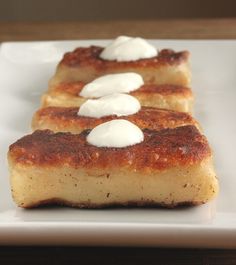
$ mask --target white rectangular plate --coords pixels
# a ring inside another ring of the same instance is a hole
[[[2,44],[0,50],[0,164],[1,171],[0,180],[0,244],[23,244],[93,245],[161,246],[188,247],[236,247],[236,162],[235,158],[236,142],[236,41],[179,41],[151,40],[159,48],[172,48],[176,50],[188,49],[191,53],[193,80],[193,89],[196,97],[195,116],[202,125],[215,154],[215,162],[221,190],[217,200],[202,206],[169,210],[165,209],[117,209],[95,210],[83,210],[58,207],[30,210],[24,210],[17,207],[13,202],[11,198],[6,158],[8,146],[23,135],[30,132],[30,124],[33,113],[39,106],[40,96],[47,87],[47,82],[54,72],[57,63],[65,52],[79,46],[87,46],[92,44],[105,45],[107,41],[92,41],[85,41],[26,42]]]

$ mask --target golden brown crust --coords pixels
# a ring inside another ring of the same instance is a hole
[[[116,115],[112,115],[100,118],[94,118],[82,116],[78,115],[79,108],[75,107],[47,107],[38,110],[35,114],[33,119],[32,126],[33,129],[48,129],[57,128],[57,131],[71,131],[71,128],[80,131],[87,129],[91,129],[100,124],[114,119],[125,119],[135,124],[142,129],[146,128],[154,130],[159,130],[167,128],[174,128],[179,126],[188,125],[192,125],[199,126],[196,120],[186,113],[168,110],[149,107],[142,107],[138,113],[131,115],[127,116],[123,116],[117,117]],[[44,127],[50,125],[50,127]]]
[[[170,49],[164,49],[158,52],[157,56],[151,58],[145,59],[136,60],[136,61],[123,62],[104,60],[99,57],[100,53],[103,51],[104,47],[93,46],[88,47],[82,47],[76,48],[73,52],[69,52],[65,54],[60,64],[65,65],[70,67],[85,66],[92,66],[98,70],[101,71],[111,68],[121,67],[125,69],[125,67],[129,68],[130,67],[156,67],[162,65],[177,65],[188,60],[189,52],[187,51],[176,52]]]
[[[32,134],[22,138],[10,146],[9,155],[14,162],[24,165],[54,166],[69,165],[75,168],[99,168],[103,169],[108,168],[126,167],[133,171],[137,170],[142,171],[162,170],[179,166],[191,165],[200,162],[205,158],[211,156],[211,151],[209,146],[205,137],[199,133],[195,126],[184,126],[179,128],[159,130],[161,131],[144,130],[144,142],[124,148],[100,148],[88,144],[86,140],[89,130],[84,131],[78,135],[74,135],[70,133],[54,133],[50,130],[36,131]]]
[[[194,99],[193,94],[190,88],[182,86],[176,85],[170,85],[167,84],[163,85],[144,85],[135,91],[131,92],[130,94],[138,99],[142,107],[143,106],[161,108],[184,112],[188,112],[191,113],[193,109],[193,103]],[[41,102],[42,107],[52,106],[69,107],[77,107],[84,103],[87,99],[82,97],[79,95],[85,83],[81,82],[60,82],[56,85],[50,87],[49,91],[45,93],[42,97]]]
[[[147,84],[142,86],[138,89],[129,94],[135,96],[143,94],[145,95],[154,94],[159,94],[165,96],[169,96],[180,95],[183,97],[193,97],[192,92],[190,88],[182,86],[176,85],[164,84],[166,85],[153,85]],[[77,82],[60,83],[53,88],[53,92],[67,94],[72,96],[76,96],[80,97],[79,95],[85,84],[84,82],[79,81]]]
[[[111,208],[131,207],[160,208],[168,208],[170,209],[178,207],[184,207],[195,206],[205,203],[203,202],[196,201],[174,202],[170,203],[172,204],[162,202],[164,203],[159,203],[153,200],[127,201],[129,202],[123,203],[116,203],[118,202],[111,203],[97,204],[90,202],[79,203],[75,203],[68,201],[56,198],[52,198],[54,199],[42,200],[44,201],[39,201],[33,204],[27,205],[23,204],[19,206],[28,209],[52,205],[59,205],[72,207],[81,208],[81,209],[86,208],[94,209]]]

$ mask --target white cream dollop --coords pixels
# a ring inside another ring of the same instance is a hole
[[[102,51],[100,55],[100,58],[107,60],[128,61],[133,61],[146,58],[150,58],[156,56],[157,54],[157,50],[154,46],[149,43],[144,39],[139,37],[134,38],[125,36],[119,36]]]
[[[138,112],[140,110],[141,106],[139,102],[135,97],[125,94],[116,93],[114,94],[102,97],[98,99],[90,99],[81,105],[77,115],[91,117],[95,118],[99,118],[110,115],[124,116],[131,115]]]
[[[120,119],[116,119],[118,120],[114,120],[107,122],[106,122],[97,126],[93,129],[91,131],[88,135],[87,138],[88,143],[95,146],[100,147],[111,147],[120,148],[129,146],[137,144],[143,141],[144,140],[144,136],[142,130],[138,127],[132,123],[126,120]]]
[[[87,98],[96,98],[108,95],[115,93],[128,93],[132,91],[136,90],[141,87],[144,83],[142,76],[136,73],[129,72],[127,73],[122,73],[105,75],[100,77],[96,79],[84,86],[80,93],[80,96]]]

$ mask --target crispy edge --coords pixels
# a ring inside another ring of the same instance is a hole
[[[150,107],[142,107],[140,111],[132,115],[126,116],[122,116],[118,117],[115,115],[106,116],[101,118],[94,118],[82,116],[78,116],[79,107],[46,107],[38,110],[34,115],[32,121],[32,130],[41,129],[49,129],[55,131],[81,132],[86,129],[91,129],[100,124],[114,119],[124,119],[128,120],[132,122],[142,129],[159,130],[169,128],[173,128],[186,125],[194,125],[200,130],[200,126],[196,120],[190,115],[186,113]]]
[[[10,146],[9,151],[9,155],[15,162],[24,165],[53,166],[57,165],[68,164],[75,168],[83,167],[86,168],[101,168],[103,169],[111,167],[128,167],[132,170],[137,170],[147,172],[151,170],[163,170],[171,167],[188,165],[196,163],[211,155],[211,150],[205,137],[201,135],[195,126],[188,125],[172,129],[166,129],[158,131],[149,130],[147,129],[143,130],[144,134],[144,142],[123,148],[100,148],[88,144],[86,140],[89,130],[84,131],[78,135],[74,135],[70,133],[54,133],[50,130],[36,131],[33,134],[25,136]]]
[[[134,61],[124,62],[119,62],[115,60],[111,61],[107,60],[104,60],[99,57],[104,48],[97,46],[92,46],[88,47],[80,47],[71,52],[66,53],[58,66],[63,65],[71,67],[86,66],[91,66],[99,70],[104,70],[108,68],[110,69],[118,67],[124,67],[122,68],[129,67],[155,67],[163,65],[177,65],[183,62],[187,62],[189,57],[189,52],[187,51],[176,52],[170,49],[164,49],[158,52],[157,56],[150,58],[146,59],[142,59]]]

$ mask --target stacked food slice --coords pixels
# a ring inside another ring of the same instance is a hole
[[[175,52],[171,50],[162,50],[158,53],[156,49],[150,53],[151,57],[146,58],[145,54],[149,55],[145,45],[134,40],[131,40],[131,49],[125,45],[116,46],[120,42],[125,42],[124,37],[120,37],[115,40],[116,56],[106,58],[107,51],[112,53],[111,48],[114,46],[110,45],[105,49],[101,47],[93,46],[86,48],[77,48],[72,52],[66,53],[57,68],[55,76],[51,79],[48,92],[46,92],[42,99],[42,106],[79,106],[86,100],[80,94],[81,90],[87,83],[91,82],[95,79],[104,75],[119,73],[136,73],[142,76],[144,83],[137,90],[129,92],[140,101],[141,105],[155,107],[177,110],[177,111],[192,112],[193,98],[191,89],[189,88],[191,76],[189,66],[189,54],[187,51],[179,52]],[[138,56],[141,49],[143,49],[145,55]],[[122,53],[128,54],[127,60],[124,56],[118,56]],[[140,45],[139,49],[135,54],[135,46]],[[135,56],[129,56],[132,52]]]
[[[188,59],[189,53],[166,50],[157,51],[152,45],[140,38],[123,37],[118,38],[105,48],[93,46],[86,48],[77,48],[74,52],[66,53],[58,66],[55,76],[51,79],[48,90],[42,97],[42,107],[34,115],[32,123],[33,133],[22,138],[10,146],[8,155],[13,199],[20,207],[29,208],[45,204],[61,204],[83,208],[97,208],[111,206],[158,206],[173,207],[179,205],[196,205],[204,203],[215,197],[218,191],[218,183],[214,169],[212,152],[206,139],[202,134],[198,122],[188,113],[192,111],[193,96],[190,87],[190,73]]]
[[[169,84],[165,85],[145,84],[129,94],[137,98],[140,102],[142,106],[163,108],[168,109],[184,112],[192,112],[193,104],[193,95],[191,90],[187,87]],[[72,82],[68,83],[61,83],[52,88],[43,95],[42,100],[42,107],[53,106],[77,107],[84,103],[87,99],[80,95],[80,93],[85,84],[81,82]]]

